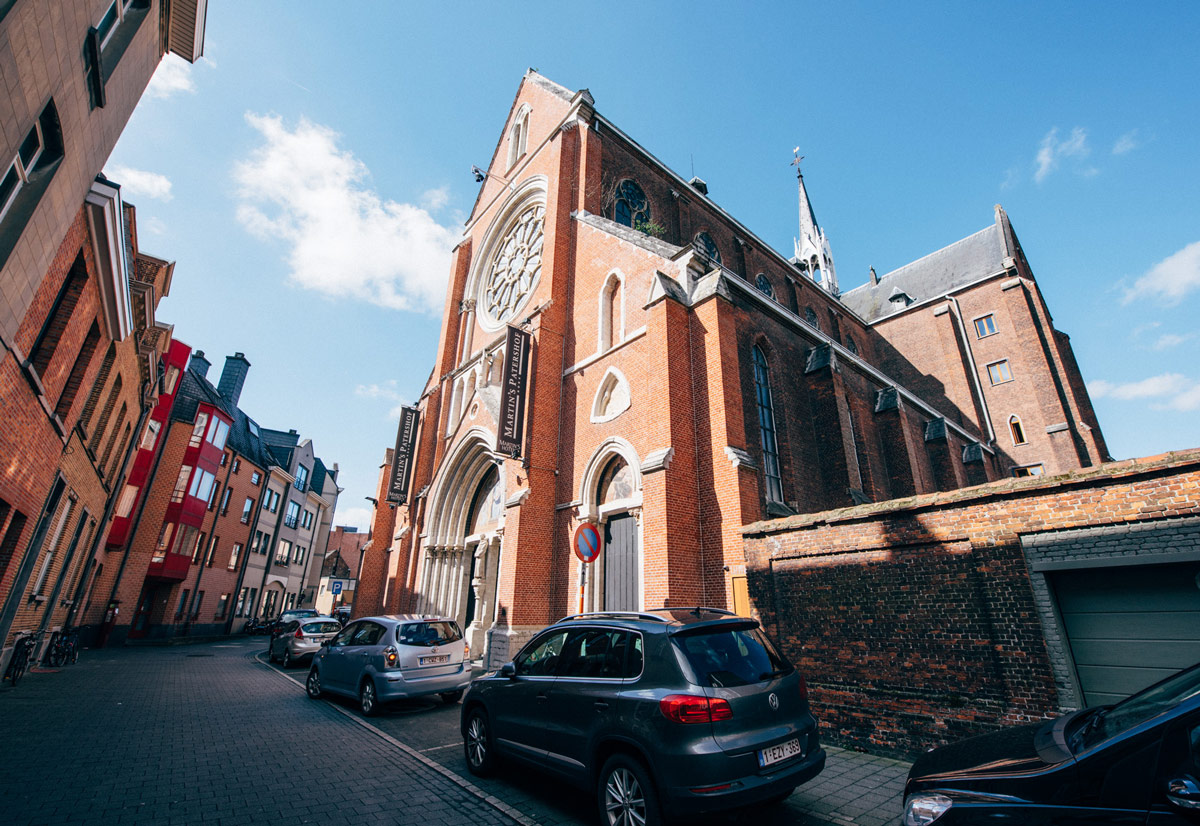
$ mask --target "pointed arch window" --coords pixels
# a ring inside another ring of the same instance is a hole
[[[616,189],[613,211],[613,217],[616,222],[625,226],[636,229],[639,225],[650,222],[650,209],[648,200],[642,188],[632,179],[625,179],[619,183]]]
[[[529,109],[525,107],[519,112],[510,130],[509,137],[507,161],[507,167],[511,167],[526,154],[528,130]]]
[[[623,319],[623,311],[622,278],[616,273],[612,273],[606,281],[600,296],[600,318],[598,352],[605,352],[620,343],[624,338]]]
[[[1014,445],[1023,445],[1027,443],[1027,439],[1024,430],[1020,417],[1014,414],[1009,419],[1008,423],[1012,439]]]
[[[631,469],[626,461],[620,457],[615,457],[606,466],[599,479],[597,487],[597,503],[602,505],[631,498],[633,494],[633,481]]]
[[[764,471],[766,480],[766,498],[770,501],[779,502],[783,501],[773,402],[766,357],[760,347],[755,346],[752,351],[756,397],[756,403],[759,419]]]
[[[705,231],[702,231],[695,236],[693,242],[693,246],[697,251],[702,252],[719,265],[722,261],[720,251],[710,234]]]
[[[501,517],[503,493],[500,484],[499,473],[495,466],[490,466],[476,489],[471,505],[467,535],[478,534],[496,525]]]
[[[809,305],[805,310],[805,320],[807,323],[815,328],[820,329],[819,319],[814,309]]]

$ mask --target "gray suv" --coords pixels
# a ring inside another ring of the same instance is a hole
[[[467,768],[479,776],[493,772],[500,761],[511,758],[537,765],[595,793],[604,824],[660,824],[664,809],[672,815],[720,810],[785,799],[796,786],[818,775],[826,761],[809,708],[804,680],[764,634],[757,621],[712,608],[673,608],[647,612],[585,614],[568,617],[535,635],[511,662],[473,681],[463,701],[461,724]]]

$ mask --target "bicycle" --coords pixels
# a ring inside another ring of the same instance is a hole
[[[73,630],[64,630],[54,633],[43,657],[43,662],[51,667],[59,667],[76,662],[78,658],[78,634]]]
[[[10,681],[11,686],[15,687],[27,669],[37,641],[40,637],[40,631],[19,636],[14,643],[13,652],[3,678]]]

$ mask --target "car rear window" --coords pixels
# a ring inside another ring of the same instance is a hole
[[[312,622],[308,623],[303,626],[303,632],[309,634],[316,634],[335,633],[339,631],[341,627],[336,621],[321,621],[319,622]]]
[[[408,645],[429,646],[446,644],[460,640],[462,636],[462,632],[454,621],[434,621],[405,623],[397,627],[397,642]]]
[[[723,687],[751,685],[791,673],[795,669],[776,649],[759,627],[726,629],[708,629],[676,635],[673,639],[688,661],[700,685]]]

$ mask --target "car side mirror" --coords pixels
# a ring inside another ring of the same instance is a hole
[[[1200,785],[1192,778],[1186,776],[1169,780],[1167,786],[1167,799],[1173,805],[1179,808],[1193,811],[1200,810]]]
[[[516,677],[516,670],[514,662],[508,662],[501,666],[498,676],[512,679]]]

